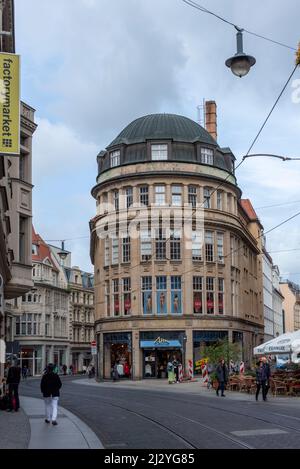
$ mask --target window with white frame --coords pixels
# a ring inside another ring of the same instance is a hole
[[[133,203],[133,188],[131,187],[127,187],[126,190],[126,208],[129,208]]]
[[[192,185],[189,185],[188,188],[188,203],[191,204],[192,208],[196,208],[197,200],[197,187]]]
[[[123,314],[126,315],[130,315],[131,313],[131,278],[129,277],[121,279],[123,280]]]
[[[206,292],[207,314],[214,314],[214,278],[212,277],[207,277],[206,280]]]
[[[140,204],[143,205],[148,206],[149,204],[149,189],[147,185],[143,186],[142,185],[139,189],[140,200]]]
[[[207,209],[211,208],[211,188],[207,187],[204,187],[204,208]]]
[[[217,234],[217,258],[218,262],[223,263],[224,261],[224,234],[219,232]]]
[[[202,314],[203,312],[203,292],[202,277],[200,276],[193,276],[193,313],[196,314]]]
[[[201,148],[201,163],[211,165],[213,165],[213,150],[209,148]]]
[[[113,310],[114,316],[119,316],[120,314],[119,292],[119,279],[113,279],[112,283],[113,295]]]
[[[111,152],[110,153],[110,165],[111,167],[115,167],[120,165],[120,150],[116,150]]]
[[[152,277],[150,276],[141,277],[142,302],[143,314],[148,315],[153,314],[152,292]]]
[[[181,234],[180,230],[171,230],[170,239],[170,259],[173,260],[180,260],[181,258]]]
[[[110,283],[107,279],[107,281],[105,281],[105,300],[106,316],[109,317],[110,317]]]
[[[131,246],[130,237],[127,235],[126,237],[122,238],[122,262],[127,263],[125,262],[130,262],[131,254]]]
[[[222,210],[223,208],[223,191],[218,190],[217,193],[217,208],[218,210]]]
[[[212,231],[205,231],[205,252],[206,262],[213,262],[214,260],[214,236]]]
[[[193,231],[192,234],[192,259],[196,261],[201,261],[202,259],[202,247],[203,239],[202,234],[201,232]]]
[[[156,260],[165,260],[166,258],[166,238],[165,231],[160,228],[156,230],[155,249]]]
[[[181,280],[181,276],[171,276],[171,314],[182,314],[182,309],[181,304],[182,300],[181,295],[181,286],[182,282]]]
[[[112,264],[118,264],[119,262],[119,238],[117,237],[113,237],[112,240]]]
[[[165,205],[166,202],[165,197],[166,194],[165,193],[166,190],[165,185],[156,185],[155,188],[155,204],[158,205]]]
[[[156,160],[167,160],[168,158],[168,145],[166,144],[152,144],[151,147],[151,159],[155,161]]]
[[[178,185],[172,185],[172,205],[175,206],[181,206],[182,204],[182,186]]]
[[[141,231],[140,234],[140,242],[141,256],[141,260],[143,261],[147,261],[151,259],[152,253],[152,246],[151,233],[148,231]]]

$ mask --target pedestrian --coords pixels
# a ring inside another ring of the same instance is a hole
[[[180,364],[175,355],[173,357],[173,365],[176,381],[178,384],[179,382],[179,364]]]
[[[46,416],[45,421],[48,425],[52,420],[52,425],[57,425],[58,402],[60,394],[60,389],[62,385],[61,381],[57,373],[54,372],[54,364],[49,364],[47,368],[47,372],[43,375],[40,386],[43,396],[45,400],[45,414]]]
[[[175,375],[173,363],[170,358],[169,362],[168,360],[167,368],[168,376],[168,380],[169,384],[171,384],[175,383]]]
[[[221,397],[225,397],[224,391],[228,380],[228,369],[225,363],[225,359],[220,359],[219,363],[216,369],[217,378],[218,382],[218,387],[216,391],[217,396],[219,396],[219,392],[221,389]]]
[[[118,381],[119,379],[118,366],[119,362],[117,361],[116,361],[113,367],[112,372],[113,381]]]
[[[73,375],[73,367],[72,363],[69,367],[69,374],[72,375]]]
[[[27,377],[28,369],[26,365],[25,364],[22,368],[22,378],[25,380]]]
[[[263,400],[266,401],[266,390],[267,376],[267,372],[265,367],[263,361],[259,361],[258,363],[257,361],[256,376],[256,387],[257,385],[256,394],[256,401],[258,401],[259,391],[260,393],[260,388],[262,388],[262,392]]]
[[[86,365],[83,365],[82,368],[83,374],[86,374],[87,373],[87,369]]]
[[[265,400],[267,400],[267,395],[270,387],[270,383],[271,371],[270,366],[266,357],[264,357],[262,358],[263,366],[265,369],[266,377],[265,394]]]
[[[8,384],[9,400],[9,408],[6,410],[10,411],[15,410],[16,412],[18,411],[20,406],[19,399],[18,389],[21,377],[21,369],[16,360],[13,365],[9,367],[7,377],[6,383]]]
[[[63,374],[66,375],[67,373],[67,366],[65,364],[62,366]]]

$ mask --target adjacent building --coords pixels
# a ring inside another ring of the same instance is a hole
[[[18,346],[13,339],[13,320],[18,311],[18,297],[27,293],[33,286],[32,277],[31,248],[32,188],[32,137],[36,129],[36,125],[34,121],[34,109],[21,101],[20,106],[20,120],[21,124],[20,147],[21,151],[19,156],[0,155],[0,376],[2,376],[5,361],[18,353]],[[1,12],[0,21],[1,30],[11,34],[0,36],[0,52],[15,53],[14,10],[14,2],[11,0],[1,1],[0,8]]]
[[[272,270],[272,278],[273,296],[272,300],[274,316],[274,338],[284,333],[284,320],[283,307],[284,297],[280,290],[280,273],[279,269],[277,265],[273,265]]]
[[[247,204],[243,203],[234,172],[235,157],[229,148],[221,148],[217,142],[216,106],[214,102],[206,102],[208,128],[204,128],[186,117],[172,114],[154,114],[139,118],[129,124],[98,156],[98,177],[92,194],[96,201],[97,213],[90,223],[91,235],[91,258],[95,268],[95,322],[98,353],[98,371],[100,378],[110,378],[112,367],[117,360],[123,367],[124,375],[135,379],[165,376],[168,357],[175,355],[187,366],[190,360],[194,362],[201,357],[201,346],[223,339],[241,344],[241,356],[247,362],[251,360],[253,347],[264,339],[261,250],[260,239],[261,225],[248,214]]]
[[[280,290],[284,298],[283,304],[284,322],[284,332],[293,332],[300,329],[300,286],[288,280],[280,281]]]

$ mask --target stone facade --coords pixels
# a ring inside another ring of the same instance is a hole
[[[242,357],[249,365],[253,347],[263,341],[263,314],[261,249],[259,237],[261,225],[251,218],[241,202],[241,194],[233,172],[227,170],[219,158],[217,168],[214,163],[217,152],[222,153],[222,149],[197,142],[191,142],[184,138],[184,148],[180,156],[181,161],[173,161],[170,157],[174,152],[172,140],[165,138],[162,128],[160,140],[140,142],[135,163],[126,161],[127,153],[132,151],[129,139],[121,145],[123,151],[118,153],[118,145],[109,148],[98,157],[100,172],[92,193],[97,202],[97,215],[91,222],[91,257],[95,267],[95,301],[96,333],[98,348],[99,378],[110,378],[112,365],[117,361],[131,370],[123,374],[134,379],[165,376],[166,360],[176,354],[186,370],[190,359],[194,363],[201,355],[201,346],[225,337],[242,345]],[[186,205],[191,211],[182,226],[176,228],[177,210]],[[145,221],[156,217],[156,224],[151,234],[145,233]],[[102,171],[102,157],[107,161],[107,153],[111,158],[111,168]],[[188,243],[184,229],[190,219],[192,238]],[[169,216],[171,220],[169,233],[163,234],[163,223]],[[197,154],[212,155],[212,159],[194,162]],[[203,223],[200,228],[196,227],[195,211]],[[117,220],[117,233],[111,235],[110,230]],[[152,142],[157,150],[165,153],[152,153]],[[131,230],[133,224],[138,225],[137,219],[141,227]],[[130,224],[130,237],[125,234]],[[145,161],[138,161],[141,152]],[[227,148],[226,154],[235,159]],[[168,125],[172,127],[172,116]]]
[[[300,286],[290,281],[287,280],[280,282],[280,290],[284,298],[283,304],[284,316],[284,332],[293,332],[300,329]]]

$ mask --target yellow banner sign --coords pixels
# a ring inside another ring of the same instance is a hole
[[[20,154],[20,82],[19,77],[20,59],[19,55],[0,53],[0,153],[5,154]]]

